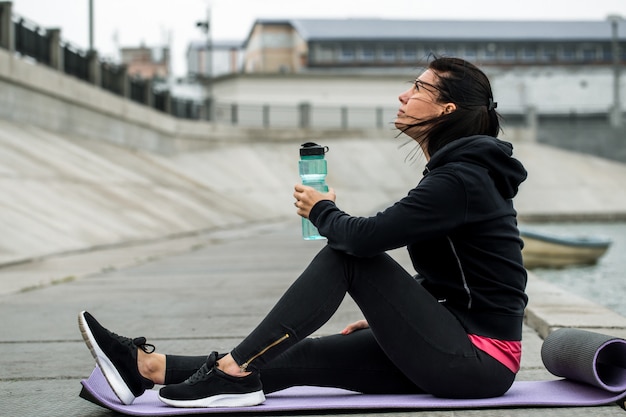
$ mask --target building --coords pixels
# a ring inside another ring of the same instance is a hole
[[[419,72],[432,54],[461,57],[480,65],[491,79],[499,110],[503,113],[525,117],[529,113],[559,115],[584,114],[607,115],[619,106],[619,98],[626,96],[626,85],[618,82],[621,68],[626,61],[626,21],[448,21],[421,21],[370,19],[299,19],[271,20],[261,19],[254,23],[243,45],[243,60],[240,72],[225,72],[214,77],[211,83],[211,95],[220,121],[220,114],[229,119],[235,113],[238,124],[258,124],[261,112],[257,106],[265,106],[263,112],[273,125],[283,117],[289,124],[293,118],[287,110],[271,110],[277,106],[309,106],[314,109],[324,107],[339,114],[342,107],[378,108],[375,119],[370,113],[362,119],[364,123],[392,120],[397,106],[397,96]],[[329,117],[312,116],[312,124],[318,124]],[[618,45],[620,53],[613,53]]]
[[[121,59],[122,63],[127,66],[127,74],[132,77],[139,77],[145,79],[167,79],[170,73],[170,56],[169,47],[150,48],[142,45],[138,47],[126,47],[120,49]]]
[[[217,77],[227,74],[238,73],[241,71],[243,62],[243,43],[240,41],[211,41],[205,40],[203,41],[192,41],[189,45],[187,51],[187,73],[189,77],[196,78]],[[211,53],[207,53],[210,49]]]
[[[360,71],[376,68],[387,70],[413,68],[422,64],[431,53],[461,57],[484,66],[511,67],[546,66],[605,66],[613,64],[612,21],[465,21],[358,19],[310,19],[268,20],[262,19],[255,22],[245,43],[244,72],[249,73],[298,73],[317,70],[351,70]],[[619,60],[623,63],[626,59],[626,21],[617,21],[621,51]]]

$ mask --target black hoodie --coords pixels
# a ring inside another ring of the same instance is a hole
[[[403,246],[407,247],[414,267],[428,291],[457,316],[469,333],[509,341],[521,340],[523,314],[527,301],[525,290],[527,276],[522,261],[521,249],[523,244],[520,238],[512,199],[516,194],[520,183],[526,179],[526,171],[520,162],[512,157],[512,144],[487,136],[470,136],[447,144],[432,156],[418,185],[409,191],[408,195],[385,210],[371,217],[353,217],[340,210],[331,200],[319,201],[312,209],[309,217],[333,248],[358,257],[370,257]]]

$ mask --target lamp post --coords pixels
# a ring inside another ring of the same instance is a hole
[[[90,52],[94,50],[94,23],[93,4],[93,0],[89,0],[88,9],[89,7],[88,15],[89,13],[89,50]]]
[[[622,19],[620,15],[610,15],[608,18],[611,24],[611,33],[612,31],[611,40],[612,49],[613,81],[613,105],[612,105],[610,118],[611,124],[614,128],[619,128],[623,126],[620,97],[620,90],[621,54],[619,42],[619,34],[618,32],[619,24]]]
[[[205,100],[206,118],[210,121],[214,120],[213,110],[214,106],[212,87],[213,65],[211,30],[211,14],[210,3],[207,7],[207,17],[205,21],[198,21],[195,25],[199,28],[206,34],[206,73],[205,80],[206,96]]]

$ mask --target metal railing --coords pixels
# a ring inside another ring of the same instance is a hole
[[[34,23],[23,18],[20,18],[16,21],[12,22],[14,26],[15,40],[15,51],[21,54],[32,58],[39,62],[50,65],[50,38],[46,30],[39,27]]]
[[[383,129],[391,127],[397,111],[397,107],[387,107],[331,106],[317,106],[306,103],[294,105],[245,104],[217,102],[213,104],[215,109],[214,120],[219,123],[246,127],[307,128],[348,129]],[[207,105],[201,107],[203,110]]]
[[[63,56],[63,70],[66,74],[74,76],[82,80],[89,81],[89,63],[87,55],[85,52],[69,44],[65,44],[62,46]]]
[[[105,90],[133,101],[182,118],[198,119],[205,114],[210,114],[202,109],[203,104],[194,101],[174,98],[155,80],[129,76],[125,65],[118,64],[105,60],[100,60],[96,51],[86,51],[60,39],[56,29],[46,29],[28,19],[12,14],[12,2],[0,1],[0,46],[18,54],[92,84]]]

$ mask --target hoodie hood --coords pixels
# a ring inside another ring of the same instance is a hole
[[[511,199],[517,194],[519,186],[527,177],[527,172],[520,161],[512,157],[513,147],[511,143],[487,136],[476,135],[456,140],[444,146],[432,156],[426,167],[424,174],[448,163],[461,162],[474,164],[486,168],[498,191],[506,199]]]

